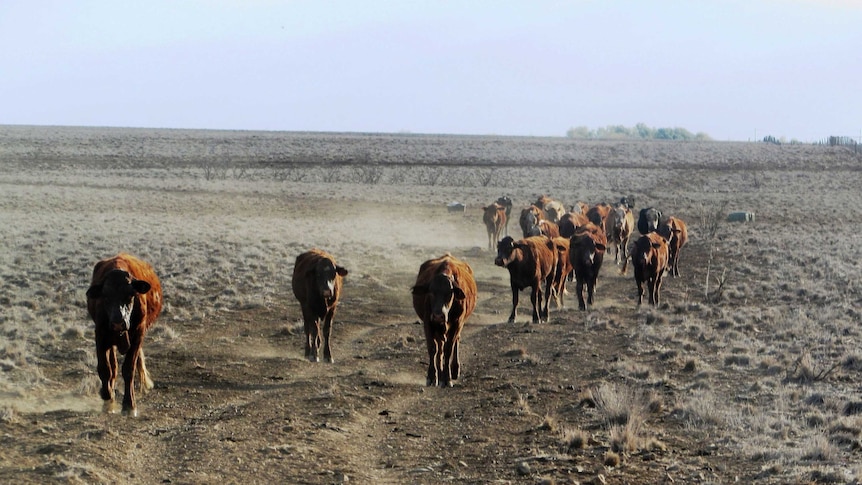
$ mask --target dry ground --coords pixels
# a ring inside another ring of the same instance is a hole
[[[0,481],[12,483],[645,483],[857,483],[862,473],[862,354],[859,350],[862,280],[859,252],[861,158],[840,148],[721,143],[576,142],[562,139],[349,135],[0,127],[0,416]],[[639,206],[654,205],[689,222],[691,241],[681,257],[682,277],[667,280],[661,308],[636,307],[634,280],[606,261],[594,309],[579,313],[573,294],[546,324],[530,325],[528,302],[514,325],[505,322],[512,304],[507,272],[494,266],[481,222],[481,206],[507,193],[520,208],[544,192],[569,204],[634,195]],[[157,387],[141,399],[138,419],[102,412],[84,295],[93,263],[124,249],[152,262],[163,280],[166,309],[147,339],[148,364]],[[480,302],[462,337],[463,376],[452,390],[424,387],[425,349],[408,291],[422,261],[448,251],[470,262],[477,276]],[[302,327],[289,282],[294,257],[313,245],[331,251],[349,271],[334,332],[334,365],[302,360]],[[756,212],[755,224],[724,223],[731,209]],[[455,199],[468,205],[464,214],[448,214],[444,206]]]

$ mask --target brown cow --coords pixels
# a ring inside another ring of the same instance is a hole
[[[459,351],[460,335],[464,324],[475,308],[477,299],[477,289],[472,269],[466,262],[461,261],[447,253],[442,257],[426,261],[420,267],[415,284],[412,288],[413,307],[423,323],[429,358],[426,385],[433,386],[452,387],[454,381],[460,377],[460,362]]]
[[[570,247],[570,239],[563,237],[552,237],[557,253],[557,263],[554,270],[554,276],[552,285],[553,293],[553,297],[558,308],[564,307],[564,301],[563,297],[566,292],[566,284],[573,269],[569,255]]]
[[[680,276],[678,265],[680,254],[680,250],[687,242],[687,225],[680,219],[671,215],[666,222],[659,227],[658,232],[668,241],[669,253],[669,257],[668,268],[672,277]]]
[[[601,227],[607,235],[608,229],[607,221],[613,207],[606,203],[599,203],[589,209],[586,214],[589,221],[597,226]]]
[[[561,219],[559,225],[560,237],[570,238],[574,234],[577,227],[587,224],[589,221],[584,213],[567,212]]]
[[[121,253],[116,256],[97,262],[94,268],[91,283],[86,293],[88,312],[95,324],[95,333],[97,360],[97,370],[101,383],[100,396],[105,402],[107,410],[112,410],[114,401],[114,389],[118,367],[117,352],[125,356],[122,369],[125,388],[122,406],[123,413],[133,416],[137,415],[134,386],[136,370],[141,394],[153,388],[153,383],[146,368],[143,347],[144,337],[159,315],[162,308],[162,292],[160,282],[151,265],[129,254]]]
[[[576,290],[580,310],[586,310],[586,304],[592,305],[595,289],[607,244],[606,236],[603,229],[599,226],[590,222],[583,226],[580,226],[571,239],[569,255],[575,276],[576,284]],[[584,289],[585,284],[587,288],[587,297],[585,302]]]
[[[660,304],[660,291],[662,283],[662,278],[668,263],[668,244],[664,237],[654,231],[642,236],[637,240],[631,257],[638,291],[638,305],[642,304],[644,293],[643,285],[647,282],[649,294],[649,304],[654,305]]]
[[[498,243],[498,252],[495,261],[495,265],[507,268],[509,272],[512,292],[513,308],[509,319],[510,323],[515,321],[519,299],[519,292],[527,287],[531,287],[531,302],[533,307],[532,322],[537,323],[548,320],[548,305],[551,293],[557,254],[552,241],[544,236],[529,237],[516,242],[512,238],[507,236]]]
[[[566,213],[565,206],[560,202],[552,199],[546,195],[541,195],[533,205],[537,206],[542,212],[542,218],[558,224],[562,216]]]
[[[573,212],[581,214],[586,215],[586,214],[590,208],[588,204],[582,201],[577,201],[576,204],[572,205],[569,212]]]
[[[488,248],[493,249],[500,238],[502,231],[507,225],[507,221],[506,208],[496,202],[483,208],[483,219],[488,235]]]
[[[348,274],[348,270],[338,265],[332,255],[320,249],[312,249],[296,257],[292,280],[293,293],[301,305],[304,324],[305,344],[305,357],[312,362],[319,362],[319,352],[321,344],[321,329],[323,343],[324,359],[333,364],[330,341],[333,319],[341,292],[344,277]]]
[[[550,238],[560,237],[560,233],[559,226],[555,223],[549,220],[540,220],[537,228],[540,234],[531,234],[534,235],[543,235]]]
[[[621,264],[624,260],[628,258],[628,243],[631,235],[634,229],[634,217],[632,212],[627,206],[620,204],[612,210],[607,220],[608,224],[607,236],[609,248],[614,250],[616,264]]]

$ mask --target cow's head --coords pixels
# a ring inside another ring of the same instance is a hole
[[[461,288],[457,286],[452,275],[440,273],[435,275],[431,282],[427,285],[417,285],[412,288],[412,294],[422,296],[431,296],[431,307],[430,318],[432,323],[444,325],[448,325],[450,311],[456,301],[462,301],[467,297]]]
[[[659,225],[662,214],[659,210],[652,207],[641,209],[638,224],[638,229],[644,234],[652,232],[657,230]]]
[[[672,243],[676,237],[679,237],[681,230],[669,222],[662,225],[658,228],[656,232],[665,239],[666,239],[668,243]]]
[[[497,255],[495,259],[495,265],[505,267],[509,265],[513,260],[513,255],[514,251],[522,246],[517,245],[511,236],[507,236],[497,243]]]
[[[88,299],[101,300],[102,306],[107,313],[109,326],[115,331],[122,333],[130,330],[132,312],[133,312],[136,296],[150,291],[151,285],[146,281],[134,279],[126,270],[114,269],[107,274],[101,285],[93,285],[86,292]]]
[[[345,277],[348,273],[348,269],[335,264],[331,259],[324,258],[319,260],[315,266],[310,270],[313,274],[315,285],[320,295],[324,298],[328,299],[333,297],[335,293],[336,280],[338,276]]]
[[[605,244],[595,241],[591,234],[581,234],[583,235],[573,237],[571,240],[571,245],[570,254],[577,254],[581,259],[580,264],[591,265],[595,262],[595,258],[598,253],[603,255],[606,248]]]

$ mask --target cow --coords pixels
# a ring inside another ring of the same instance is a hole
[[[560,219],[566,212],[565,208],[563,204],[557,201],[552,201],[545,204],[543,209],[545,212],[548,220],[555,223],[559,223]]]
[[[536,227],[538,230],[538,234],[533,234],[532,230],[530,236],[539,235],[543,235],[550,238],[559,237],[560,233],[559,226],[555,223],[551,221],[547,220],[540,220]]]
[[[649,294],[649,304],[654,305],[660,304],[660,292],[663,275],[667,267],[669,255],[667,240],[655,231],[641,236],[635,243],[631,258],[634,270],[638,293],[638,305],[642,304],[644,293],[643,284],[647,283]]]
[[[570,207],[569,212],[573,212],[582,214],[586,215],[590,207],[586,202],[579,201]]]
[[[90,287],[86,292],[88,312],[94,323],[98,374],[101,381],[100,396],[105,402],[105,409],[112,412],[114,403],[114,388],[117,377],[118,364],[117,353],[125,356],[122,368],[125,391],[122,404],[122,411],[124,415],[137,416],[134,383],[136,371],[142,396],[154,386],[146,367],[143,346],[145,336],[160,314],[163,303],[160,281],[151,265],[127,253],[121,253],[113,257],[99,261],[94,266]]]
[[[620,204],[612,210],[607,220],[607,237],[609,249],[614,250],[615,260],[616,264],[620,264],[628,257],[628,253],[627,249],[630,237],[634,229],[634,218],[632,212],[627,206]]]
[[[630,210],[635,208],[635,201],[634,196],[629,195],[631,196],[625,196],[621,197],[619,201],[619,205],[623,205],[630,209]]]
[[[494,265],[507,268],[509,272],[512,292],[513,307],[508,322],[515,322],[519,300],[519,292],[527,287],[531,287],[532,322],[537,323],[548,320],[548,305],[551,293],[557,254],[552,241],[544,236],[529,237],[515,242],[511,237],[507,236],[498,243],[498,250]]]
[[[513,205],[512,199],[508,196],[502,196],[497,199],[496,203],[504,207],[505,209],[506,220],[505,227],[505,235],[508,235],[508,225],[511,218],[511,213]]]
[[[595,225],[602,228],[607,233],[607,220],[611,212],[612,206],[606,203],[600,203],[588,209],[586,215],[588,220]]]
[[[669,255],[668,269],[672,277],[680,276],[678,265],[680,254],[680,250],[687,242],[687,225],[680,219],[671,215],[660,227],[657,232],[661,235],[668,241]]]
[[[569,238],[563,237],[552,238],[557,254],[557,263],[554,270],[554,275],[552,285],[553,295],[557,308],[562,308],[564,305],[563,297],[566,292],[566,284],[573,269],[569,255],[570,246],[570,242]]]
[[[505,207],[496,202],[488,206],[483,207],[483,221],[486,227],[488,238],[488,249],[493,249],[496,243],[500,238],[503,228],[507,226],[508,220]]]
[[[640,210],[637,225],[638,232],[643,235],[654,231],[658,229],[662,215],[661,211],[653,207],[648,207]]]
[[[543,213],[541,209],[535,205],[530,205],[530,206],[522,210],[519,219],[519,223],[522,233],[525,238],[537,234],[531,234],[539,223],[539,221],[543,219]]]
[[[547,204],[553,201],[550,197],[544,194],[538,196],[536,201],[532,204],[536,206],[540,209],[545,210]]]
[[[413,307],[423,324],[429,358],[426,381],[426,386],[453,387],[453,381],[460,377],[460,364],[459,351],[460,335],[464,324],[475,308],[477,299],[477,289],[472,268],[466,263],[448,253],[441,257],[425,261],[420,267],[415,284],[412,288]]]
[[[571,237],[569,255],[576,282],[576,290],[580,310],[586,310],[586,304],[592,305],[596,286],[605,251],[607,246],[607,239],[603,229],[591,222],[579,227],[575,234]],[[585,301],[584,294],[584,288],[586,284],[587,297]]]
[[[542,212],[542,218],[558,224],[560,219],[566,212],[565,206],[558,201],[552,199],[546,195],[541,195],[533,205],[539,208]]]
[[[305,357],[311,362],[319,362],[319,353],[322,340],[324,359],[330,363],[334,363],[331,350],[331,338],[332,324],[343,286],[343,278],[348,275],[348,270],[337,264],[334,257],[326,251],[314,248],[297,256],[292,277],[292,290],[301,307],[304,325],[305,345]]]
[[[589,221],[584,213],[567,212],[561,219],[558,225],[560,234],[561,237],[570,238],[574,234],[577,227],[582,226],[589,222]]]

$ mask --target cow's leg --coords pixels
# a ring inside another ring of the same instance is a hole
[[[122,373],[124,381],[124,390],[125,390],[122,407],[122,413],[133,417],[137,416],[137,412],[135,400],[134,381],[135,373],[138,363],[139,352],[141,347],[141,343],[139,339],[133,338],[130,348],[125,357],[122,368]]]
[[[641,305],[643,300],[644,293],[645,293],[643,281],[641,278],[636,278],[638,297],[638,305]]]
[[[584,281],[579,278],[576,278],[576,291],[578,299],[579,306],[579,310],[586,310],[586,306],[584,298]]]
[[[663,276],[660,272],[656,278],[655,282],[655,286],[654,295],[655,305],[658,306],[660,302],[660,293],[662,284]]]
[[[101,381],[100,396],[104,401],[113,401],[114,397],[114,387],[116,376],[116,366],[117,368],[116,356],[113,347],[109,345],[99,344],[97,347],[97,372]]]
[[[594,277],[587,282],[587,303],[591,306],[593,305],[595,288],[598,278]]]
[[[451,375],[450,385],[451,387],[451,381],[459,379],[460,375],[460,350],[459,352],[460,344],[460,338],[456,336],[452,339],[453,341],[451,352],[451,358],[450,362],[451,372],[450,377]]]
[[[541,307],[542,295],[541,282],[536,281],[533,285],[531,289],[532,317],[532,323],[539,323],[541,320]]]
[[[324,361],[331,363],[335,363],[332,357],[330,340],[333,320],[335,312],[335,307],[332,307],[327,313],[323,320],[322,335]]]
[[[142,395],[148,393],[146,392],[154,388],[154,384],[146,367],[143,347],[141,347],[139,351],[137,370],[137,373],[139,381],[139,388]]]
[[[435,337],[434,332],[429,323],[425,323],[424,328],[429,361],[426,378],[426,386],[436,386],[438,382],[438,371],[437,373],[439,356],[442,352],[442,349],[438,347],[438,339]]]
[[[551,298],[555,291],[555,288],[553,284],[554,277],[554,273],[552,271],[546,281],[545,288],[543,296],[543,308],[541,316],[542,320],[547,323],[549,319],[549,312],[550,302]]]
[[[678,268],[679,254],[679,250],[678,250],[673,254],[672,263],[672,270],[671,275],[674,277],[680,276],[680,274]]]
[[[516,285],[512,284],[512,311],[508,320],[509,324],[515,322],[516,317],[517,313],[517,308],[519,304],[519,293],[520,291]]]
[[[319,325],[318,318],[308,306],[302,304],[302,311],[304,324],[305,342],[305,357],[311,362],[318,362],[319,360],[318,354],[319,346]]]
[[[655,286],[656,278],[650,278],[648,282],[647,280],[647,284],[649,287],[649,301],[650,305],[655,305]]]

